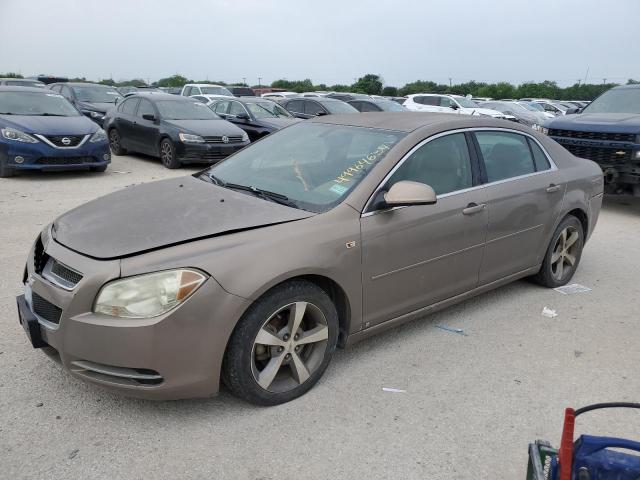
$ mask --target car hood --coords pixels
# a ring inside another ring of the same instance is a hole
[[[53,224],[53,236],[57,242],[79,253],[98,259],[111,259],[120,258],[200,239],[308,218],[316,214],[267,201],[252,195],[219,187],[194,177],[190,176],[142,184],[107,195],[84,204],[58,217]]]
[[[185,131],[202,136],[240,136],[245,133],[240,128],[225,120],[219,119],[214,119],[212,120],[165,120],[165,123],[174,127],[179,130]]]
[[[301,119],[293,118],[282,118],[267,118],[259,119],[260,122],[268,126],[273,127],[277,129],[283,128],[292,124],[302,121]]]
[[[99,127],[93,122],[83,115],[68,117],[44,116],[22,115],[0,115],[0,125],[17,129],[23,132],[27,133],[49,135],[84,135],[94,133]]]
[[[586,113],[584,114],[573,114],[557,117],[548,121],[544,126],[548,128],[557,129],[577,130],[596,132],[629,133],[640,133],[640,114],[608,113]]]
[[[117,105],[114,103],[105,103],[83,102],[79,101],[75,103],[77,107],[84,110],[90,110],[105,113],[113,108]]]
[[[479,108],[464,108],[463,110],[465,114],[481,115],[485,115],[494,117],[498,117],[502,118],[506,115],[496,110],[478,107]]]

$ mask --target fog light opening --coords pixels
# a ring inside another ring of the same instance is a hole
[[[110,156],[110,154],[106,153],[104,154],[103,155],[103,159],[105,160],[109,160]]]
[[[18,164],[22,164],[24,161],[24,157],[20,156],[16,156],[15,158],[14,156],[14,162]]]

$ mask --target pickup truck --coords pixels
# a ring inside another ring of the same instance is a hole
[[[640,197],[640,85],[626,85],[612,88],[601,95],[583,109],[570,109],[566,115],[552,119],[545,123],[542,131],[559,143],[576,156],[594,161],[600,165],[604,175],[606,193],[629,194]]]

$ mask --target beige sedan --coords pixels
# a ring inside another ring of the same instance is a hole
[[[336,348],[524,277],[532,277],[543,286],[555,287],[568,283],[578,266],[583,247],[596,225],[602,198],[602,172],[595,163],[574,157],[554,141],[518,124],[482,117],[413,113],[367,113],[321,117],[285,128],[244,149],[219,164],[192,176],[143,184],[99,198],[62,215],[41,232],[30,251],[24,273],[25,293],[17,298],[21,323],[34,347],[43,349],[75,377],[133,396],[162,399],[211,396],[218,392],[222,380],[235,395],[256,404],[273,405],[291,400],[307,392],[322,376]]]

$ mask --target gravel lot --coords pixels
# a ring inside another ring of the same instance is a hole
[[[252,407],[224,393],[214,399],[157,403],[120,397],[74,379],[40,352],[31,348],[18,322],[14,297],[22,291],[20,280],[27,251],[38,232],[57,215],[88,200],[133,184],[190,173],[197,169],[168,171],[152,158],[116,157],[106,174],[68,173],[23,176],[0,180],[0,288],[0,478],[95,479],[99,478],[306,479],[346,478],[353,479],[438,479],[525,478],[528,442],[541,438],[558,445],[564,408],[602,401],[639,401],[638,272],[640,265],[640,200],[624,197],[606,199],[596,232],[587,245],[575,281],[594,290],[569,296],[520,281],[338,352],[323,379],[309,394],[288,404],[271,408]],[[637,439],[640,414],[612,412],[580,417],[577,430]],[[544,305],[557,310],[558,317],[551,319],[540,316]],[[436,324],[462,328],[466,336],[437,329]],[[406,393],[383,392],[382,387],[402,388]]]

